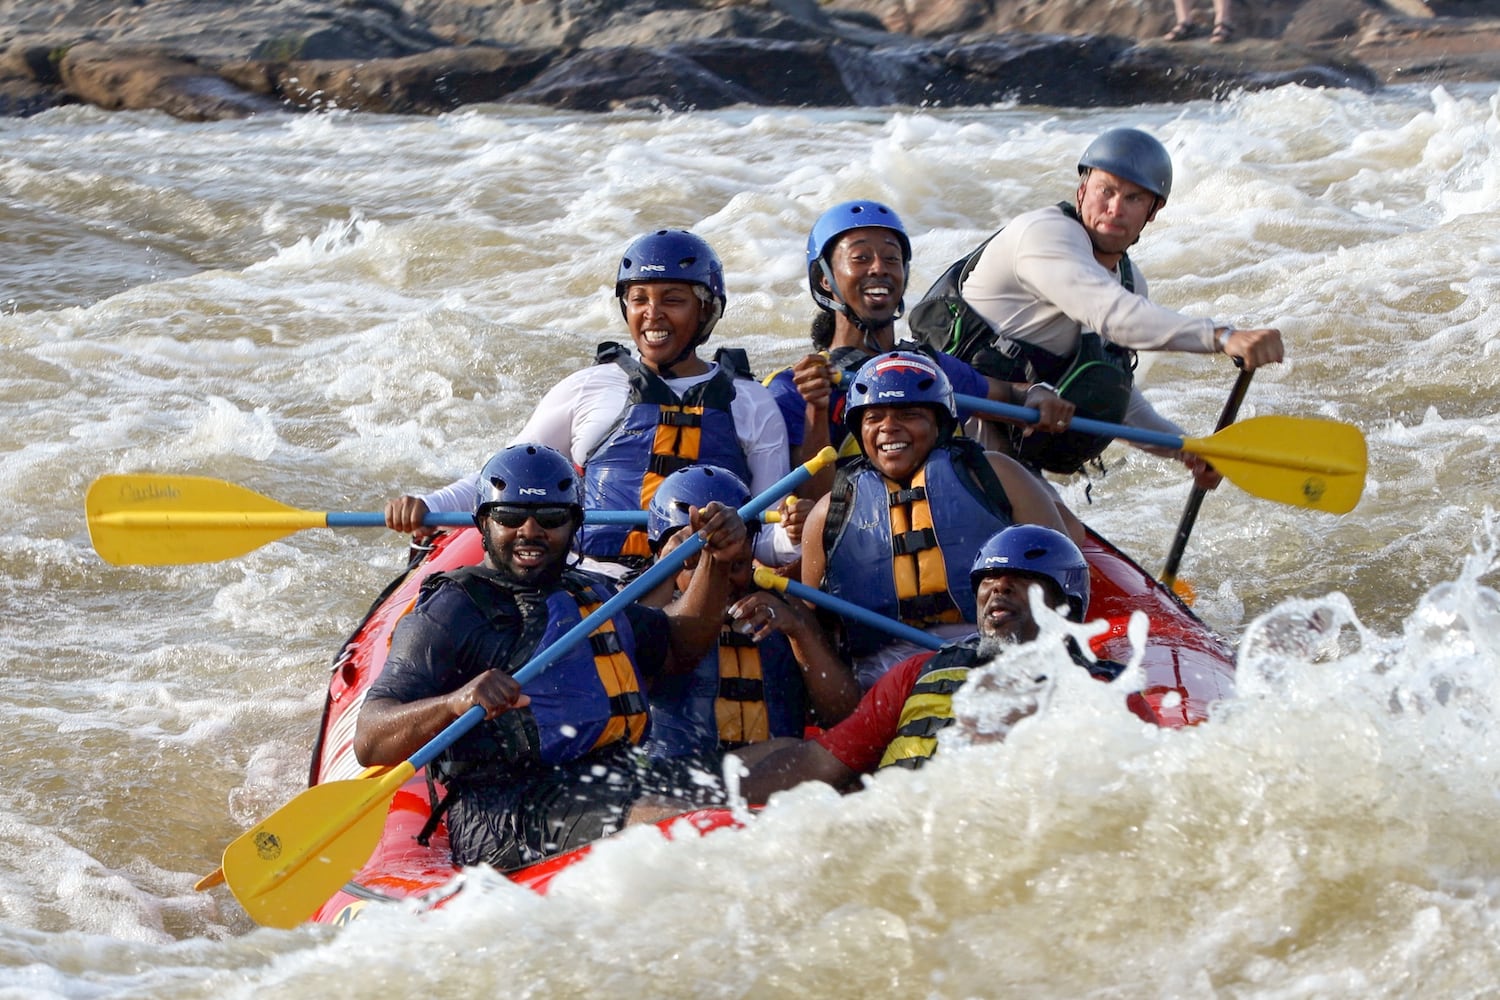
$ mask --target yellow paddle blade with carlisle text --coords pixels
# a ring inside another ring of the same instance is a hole
[[[295,509],[251,490],[209,477],[156,474],[113,474],[99,477],[89,488],[85,501],[90,540],[101,557],[115,565],[164,565],[212,562],[236,557],[301,529],[326,526],[327,513]]]

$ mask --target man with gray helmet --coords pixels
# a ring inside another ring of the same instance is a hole
[[[1248,370],[1284,359],[1281,332],[1271,328],[1242,329],[1214,320],[1192,318],[1149,302],[1145,280],[1127,254],[1168,199],[1172,185],[1172,161],[1162,144],[1140,129],[1122,128],[1104,132],[1087,147],[1078,164],[1080,179],[1073,200],[1037,209],[1015,218],[950,273],[963,301],[948,306],[955,316],[963,310],[970,324],[944,324],[950,342],[939,344],[993,377],[1054,384],[1079,406],[1078,414],[1179,435],[1182,430],[1158,414],[1134,384],[1135,351],[1156,350],[1227,354]],[[1026,464],[1058,472],[1073,472],[1093,455],[1078,459],[1089,442],[1073,441],[1072,454],[1048,456],[1016,454]],[[1193,456],[1180,456],[1203,486],[1215,485],[1220,477]],[[1066,381],[1091,360],[1092,389],[1080,384],[1072,396]],[[1042,435],[1027,439],[1034,446],[1065,445],[1069,436]],[[923,313],[914,309],[912,323],[915,330]]]

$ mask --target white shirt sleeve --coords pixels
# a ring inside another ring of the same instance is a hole
[[[539,443],[558,450],[580,466],[611,428],[623,409],[628,393],[628,379],[619,367],[611,364],[591,366],[568,375],[544,395],[521,430],[510,443]],[[479,472],[419,497],[432,512],[465,511],[472,509],[479,492]]]
[[[1060,355],[1073,353],[1081,329],[1094,330],[1110,342],[1136,350],[1170,350],[1197,353],[1215,353],[1213,320],[1191,318],[1148,301],[1144,278],[1137,275],[1138,292],[1126,291],[1116,274],[1108,271],[1094,257],[1087,233],[1080,224],[1053,207],[1020,215],[990,242],[963,287],[964,298],[1001,333]]]
[[[778,406],[769,390],[754,381],[736,379],[735,385],[736,394],[731,406],[737,436],[751,475],[750,487],[752,495],[757,495],[786,476],[790,470],[786,428]],[[770,566],[781,566],[800,558],[800,547],[793,544],[782,526],[778,523],[758,533],[752,551],[757,560]]]
[[[512,443],[541,443],[566,454],[580,467],[614,426],[621,415],[629,395],[629,378],[617,364],[600,364],[583,369],[566,377],[545,394]]]

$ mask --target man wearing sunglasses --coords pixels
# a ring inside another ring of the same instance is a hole
[[[724,799],[720,780],[685,761],[652,760],[640,749],[648,723],[647,689],[660,676],[691,671],[716,641],[729,594],[729,565],[741,555],[747,530],[735,509],[713,502],[693,511],[691,525],[707,542],[682,596],[663,609],[629,605],[521,688],[511,675],[615,592],[610,581],[570,564],[573,539],[583,519],[579,478],[567,457],[540,444],[516,444],[495,455],[484,467],[474,517],[486,554],[481,565],[433,575],[426,581],[412,610],[397,626],[383,673],[375,680],[360,711],[354,744],[361,764],[398,764],[476,704],[489,714],[430,766],[447,793],[435,803],[430,829],[446,814],[454,863],[513,869],[607,835],[630,823],[652,821]]]

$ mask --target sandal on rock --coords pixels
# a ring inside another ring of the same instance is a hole
[[[1227,22],[1220,22],[1215,25],[1209,39],[1210,43],[1217,44],[1222,44],[1234,41],[1235,29],[1233,25]]]
[[[1178,22],[1161,38],[1167,42],[1175,42],[1182,41],[1197,37],[1203,33],[1199,25],[1193,22]]]

